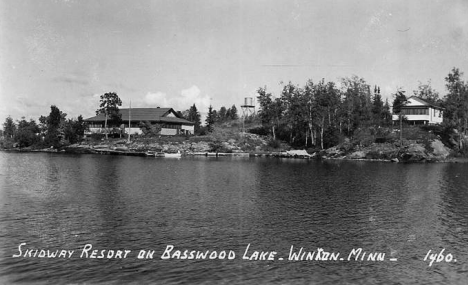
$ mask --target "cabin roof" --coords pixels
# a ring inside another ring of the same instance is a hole
[[[189,124],[193,125],[194,123],[185,119],[180,117],[180,115],[171,108],[123,108],[119,109],[123,123],[130,119],[133,122],[147,121],[154,122],[165,122],[172,123]],[[98,115],[84,120],[88,122],[105,122],[105,115],[102,113]],[[171,114],[174,116],[167,116]]]
[[[402,106],[402,108],[406,108],[421,107],[433,107],[433,108],[442,110],[445,109],[439,106],[428,102],[416,96],[412,96],[407,99],[408,101],[411,99],[412,99],[417,102],[417,104],[407,105]]]

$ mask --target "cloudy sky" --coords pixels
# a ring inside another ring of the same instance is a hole
[[[389,97],[400,86],[410,94],[420,82],[432,81],[432,86],[443,95],[446,91],[444,79],[454,66],[468,74],[468,1],[378,1],[244,0],[142,0],[138,1],[78,0],[0,0],[0,119],[2,123],[9,114],[16,120],[23,116],[35,119],[50,112],[50,105],[56,105],[70,117],[93,116],[98,106],[99,95],[108,92],[116,92],[122,99],[124,108],[128,106],[131,99],[132,107],[172,107],[177,110],[185,110],[195,103],[200,111],[206,112],[210,103],[218,110],[221,106],[241,105],[243,97],[253,97],[257,88],[265,86],[276,96],[280,96],[281,82],[303,85],[309,79],[339,82],[340,77],[361,76],[371,85],[379,84],[384,95]]]

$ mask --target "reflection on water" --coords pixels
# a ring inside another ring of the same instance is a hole
[[[0,276],[5,282],[72,283],[131,282],[136,283],[200,283],[301,284],[305,283],[384,284],[464,284],[468,278],[468,164],[395,164],[378,162],[316,161],[263,158],[185,158],[177,160],[115,156],[42,154],[38,153],[0,153]],[[345,260],[352,248],[363,248],[364,252],[385,252],[385,261],[287,261],[291,246],[298,250],[315,251],[320,248],[330,252],[339,252]],[[168,244],[180,250],[234,250],[237,256],[235,260],[165,260],[159,259]],[[19,243],[28,243],[24,248],[76,250],[71,258],[11,258],[17,254]],[[132,250],[127,259],[89,259],[79,257],[86,243],[99,250]],[[284,260],[266,261],[243,261],[242,256],[248,243],[251,251],[274,251]],[[444,249],[456,258],[458,262],[441,262],[428,266],[429,262],[423,260],[428,251],[438,252]],[[153,259],[137,259],[140,249],[154,251]]]

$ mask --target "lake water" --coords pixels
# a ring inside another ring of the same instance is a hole
[[[315,161],[269,158],[222,158],[190,157],[178,159],[141,157],[0,152],[0,283],[68,284],[73,283],[202,284],[468,284],[468,164],[443,163],[431,164],[396,164],[380,162],[344,161]],[[205,259],[179,259],[185,250],[209,253]],[[302,260],[291,260],[291,253],[306,252]],[[55,258],[40,257],[47,252],[58,252]],[[430,265],[431,257],[443,250],[442,254]],[[271,257],[275,260],[248,260],[243,257],[255,259]],[[137,258],[141,249],[144,253],[144,259]],[[169,254],[168,245],[175,246]]]

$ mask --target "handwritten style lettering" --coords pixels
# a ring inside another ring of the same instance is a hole
[[[98,250],[96,249],[92,250],[93,247],[92,244],[86,244],[83,248],[81,253],[80,258],[94,258],[101,259],[108,258],[106,259],[117,258],[121,258],[119,259],[127,258],[127,255],[132,251],[130,250],[110,250],[106,249]]]
[[[174,245],[167,245],[166,248],[160,258],[164,260],[167,259],[227,259],[235,259],[235,252],[231,250],[227,251],[224,250],[220,251],[212,251],[208,250],[204,251],[188,250],[174,250]]]
[[[46,249],[48,250],[40,249],[33,249],[23,248],[21,247],[26,246],[26,243],[21,243],[18,247],[18,253],[11,256],[14,258],[25,257],[52,258],[71,258],[74,252],[74,250],[52,250]]]

